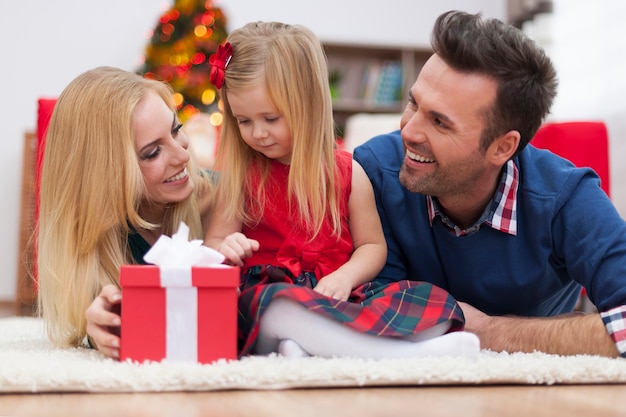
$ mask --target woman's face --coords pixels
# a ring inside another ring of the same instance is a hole
[[[182,201],[189,197],[193,191],[194,185],[187,171],[187,166],[190,156],[187,150],[189,143],[187,138],[181,129],[182,125],[176,115],[156,93],[150,91],[139,104],[135,112],[133,123],[133,133],[135,150],[138,158],[141,171],[143,175],[146,188],[145,198],[151,201],[159,203],[174,203]]]

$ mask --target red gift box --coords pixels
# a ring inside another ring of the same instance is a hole
[[[220,265],[209,267],[167,267],[151,265],[123,265],[120,274],[120,284],[123,290],[121,313],[121,337],[120,360],[147,361],[159,361],[163,360],[208,363],[220,359],[237,359],[237,289],[240,279],[239,267]]]

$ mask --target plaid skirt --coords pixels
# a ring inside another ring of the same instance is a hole
[[[240,357],[253,353],[259,330],[259,322],[265,310],[274,298],[286,297],[317,313],[326,316],[360,332],[383,336],[400,337],[416,334],[448,320],[453,321],[449,332],[462,330],[464,326],[464,319],[462,311],[453,297],[443,289],[426,282],[404,280],[388,284],[384,284],[374,281],[363,284],[352,291],[348,301],[343,301],[325,296],[312,290],[318,281],[313,273],[305,272],[295,278],[286,268],[262,265],[249,268],[242,278],[241,291],[238,303],[238,349]]]

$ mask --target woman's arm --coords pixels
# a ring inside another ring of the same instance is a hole
[[[349,199],[349,226],[355,249],[349,261],[332,273],[328,275],[316,286],[315,290],[321,293],[338,299],[347,300],[352,289],[375,278],[385,264],[387,253],[387,249],[379,215],[377,210],[372,186],[364,170],[357,162],[353,160],[352,179],[352,189]]]

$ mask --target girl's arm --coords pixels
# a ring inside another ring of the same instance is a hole
[[[242,222],[237,218],[228,221],[224,205],[217,202],[213,211],[208,221],[208,227],[204,242],[205,245],[219,251],[225,256],[228,263],[234,265],[243,266],[243,259],[252,255],[252,252],[259,249],[259,245],[258,241],[248,238],[241,232],[242,228]]]
[[[387,248],[376,204],[372,186],[364,170],[357,162],[353,160],[352,181],[352,189],[349,199],[349,226],[355,249],[349,261],[332,273],[328,275],[316,286],[315,290],[321,293],[338,299],[347,300],[351,290],[360,285],[375,278],[382,269],[386,261]]]

